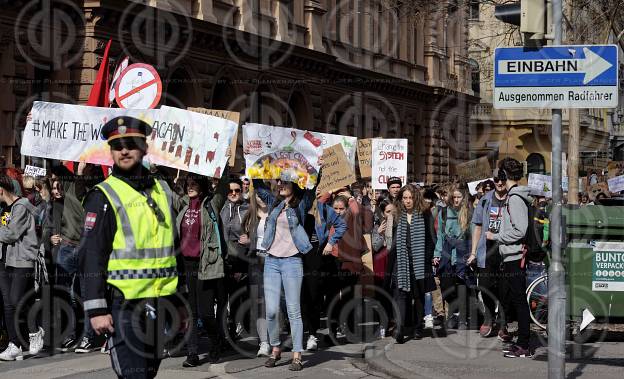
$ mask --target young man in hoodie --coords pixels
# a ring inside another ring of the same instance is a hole
[[[506,187],[509,192],[502,211],[502,220],[498,233],[486,232],[486,240],[498,242],[499,250],[503,260],[502,281],[501,285],[504,289],[500,299],[508,298],[517,315],[518,321],[518,337],[515,344],[503,349],[505,358],[532,357],[529,346],[530,332],[529,310],[526,299],[525,249],[524,239],[529,223],[528,217],[529,213],[528,207],[531,202],[529,195],[529,188],[525,186],[519,186],[518,181],[523,177],[523,167],[520,162],[512,158],[505,158],[499,164],[499,179],[506,179]]]
[[[17,308],[18,303],[29,296],[29,292],[33,287],[34,270],[39,248],[35,217],[38,211],[27,198],[22,198],[15,194],[13,183],[8,176],[0,174],[0,201],[7,205],[0,230],[0,290],[4,304],[4,312],[5,322],[9,338],[9,345],[0,355],[0,360],[6,361],[23,360],[22,343],[24,335],[16,326],[16,318],[20,318],[20,313],[24,311],[26,307]],[[43,346],[43,330],[39,326],[38,331],[30,333],[30,354],[37,354]]]
[[[481,290],[485,312],[484,321],[480,328],[480,335],[485,338],[495,335],[494,321],[499,325],[498,338],[504,342],[508,342],[512,339],[507,330],[504,316],[508,312],[502,312],[502,308],[507,310],[507,301],[499,299],[501,310],[498,321],[496,315],[497,298],[499,298],[499,286],[501,279],[501,266],[502,260],[499,250],[499,244],[495,241],[486,239],[486,232],[498,233],[502,222],[502,216],[507,196],[506,180],[499,174],[500,170],[497,169],[494,174],[494,190],[486,192],[476,206],[473,214],[472,223],[474,224],[471,253],[466,264],[478,267],[479,286]]]

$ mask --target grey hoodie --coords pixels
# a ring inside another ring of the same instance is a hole
[[[529,188],[525,186],[515,186],[509,192],[502,214],[502,220],[499,233],[494,234],[494,240],[499,242],[499,250],[504,262],[516,261],[522,259],[523,241],[522,241],[525,236],[528,225],[528,208],[527,203],[531,202],[529,195]]]
[[[0,242],[2,245],[2,251],[6,251],[6,255],[5,259],[6,266],[20,268],[33,268],[38,254],[38,241],[35,218],[37,211],[36,207],[32,205],[27,198],[20,198],[13,203],[10,210],[10,217],[6,226],[0,226]]]

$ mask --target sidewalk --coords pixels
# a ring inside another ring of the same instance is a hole
[[[543,336],[535,336],[532,344],[538,347],[533,358],[504,358],[501,350],[503,345],[496,338],[482,339],[476,331],[449,331],[448,338],[435,338],[426,337],[419,341],[411,340],[402,345],[396,345],[393,340],[388,338],[371,346],[366,355],[370,369],[381,372],[393,378],[427,378],[438,379],[461,378],[515,379],[526,378],[547,378],[548,363],[547,348],[547,342]],[[567,359],[566,364],[567,378],[611,379],[624,376],[624,344],[616,342],[587,343],[581,346],[568,342],[568,356],[574,352],[576,357]]]

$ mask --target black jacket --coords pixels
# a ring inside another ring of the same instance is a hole
[[[432,265],[436,241],[436,235],[434,225],[434,220],[431,212],[426,212],[423,214],[425,226],[425,274],[424,283],[425,292],[430,292],[436,289]],[[398,220],[393,226],[393,240],[391,248],[389,250],[388,261],[386,267],[386,271],[384,279],[384,289],[389,290],[396,286],[396,280],[394,272],[394,268],[396,263],[396,248]]]

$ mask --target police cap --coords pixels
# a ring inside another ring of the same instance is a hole
[[[125,116],[116,117],[107,122],[102,128],[102,135],[110,145],[112,141],[124,138],[134,138],[145,139],[150,134],[152,129],[150,125],[143,121],[136,118]]]

